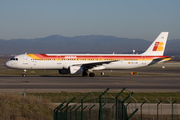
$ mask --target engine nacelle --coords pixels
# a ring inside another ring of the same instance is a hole
[[[84,69],[80,66],[70,66],[69,69],[70,74],[82,74],[83,70]]]
[[[69,68],[67,69],[60,69],[59,72],[61,74],[82,74],[83,70],[84,69],[80,66],[69,66]]]
[[[69,69],[60,69],[59,72],[59,74],[69,74]]]

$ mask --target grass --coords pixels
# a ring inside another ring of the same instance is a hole
[[[29,76],[65,76],[59,73],[58,70],[27,70],[26,74]],[[0,70],[0,74],[3,75],[17,75],[21,76],[23,72],[22,70],[18,70],[6,68],[1,68]],[[106,71],[105,74],[105,76],[120,76],[127,75],[131,75],[130,72],[121,72],[117,71],[109,72],[111,71]],[[155,74],[149,73],[138,73],[138,75],[161,75],[163,74],[159,74],[153,73]],[[101,76],[101,72],[99,71],[97,71],[93,72],[97,75],[95,76]],[[67,76],[73,76],[69,74],[65,74],[66,77]],[[73,75],[74,76],[83,76],[80,74],[78,75]]]
[[[46,99],[40,100],[35,97],[31,96],[25,97],[25,98],[19,95],[5,94],[0,94],[0,116],[1,120],[52,120],[53,116],[53,112],[54,107],[50,104],[51,102]]]
[[[144,101],[148,102],[144,99],[144,97],[150,101],[150,103],[157,103],[157,99],[161,101],[163,102],[161,103],[169,103],[168,100],[175,101],[177,102],[175,103],[180,103],[180,92],[153,92],[155,93],[147,92],[137,92],[132,95],[137,101],[139,103],[143,103]],[[34,96],[40,96],[44,99],[47,99],[54,103],[62,103],[64,101],[69,101],[74,97],[76,97],[76,99],[72,102],[76,103],[80,103],[84,96],[88,94],[84,92],[83,93],[77,92],[63,92],[63,91],[59,93],[27,93],[27,95]],[[98,99],[101,92],[92,92],[85,100],[85,102],[93,102],[93,98]],[[106,98],[114,100],[114,99],[118,94],[118,92],[108,92],[102,97],[103,99]],[[127,92],[123,92],[120,97],[120,98],[124,99],[131,93]],[[132,102],[136,102],[133,100],[134,99],[130,97],[127,101],[127,102],[131,101]],[[98,102],[97,100],[96,102]]]
[[[16,95],[12,94],[5,94],[1,93],[0,96],[0,116],[1,120],[52,120],[53,118],[53,111],[57,106],[64,101],[66,102],[71,100],[74,97],[76,97],[75,101],[72,102],[75,103],[80,103],[82,98],[84,98],[84,96],[88,93],[72,92],[63,92],[63,91],[59,93],[26,93],[26,95],[24,98],[21,94]],[[137,92],[139,93],[134,93],[132,96],[136,99],[138,103],[141,103],[145,101],[144,97],[146,97],[150,102],[151,103],[158,103],[156,99],[156,98],[163,102],[164,103],[169,103],[168,100],[170,100],[170,95],[171,97],[171,101],[175,101],[176,99],[176,103],[180,103],[180,92],[160,93],[145,93]],[[107,92],[102,98],[102,102],[111,102],[115,102],[115,97],[116,97],[118,93],[114,92]],[[98,99],[101,92],[93,92],[86,98],[84,102],[90,103],[94,103],[94,102],[98,103]],[[128,92],[123,92],[119,98],[124,99],[131,93]],[[134,104],[135,102],[131,97],[126,101],[127,104],[130,100]],[[56,105],[56,107],[54,103],[60,103]],[[96,101],[93,101],[95,97]],[[109,99],[107,101],[106,97],[107,98]]]

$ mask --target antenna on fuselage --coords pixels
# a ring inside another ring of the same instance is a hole
[[[133,54],[135,54],[135,50],[133,50]]]

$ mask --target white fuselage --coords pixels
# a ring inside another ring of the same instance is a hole
[[[103,54],[91,54],[91,56],[94,56],[98,58],[96,59],[77,59],[77,57],[83,56],[89,56],[89,54],[49,54],[49,56],[57,56],[57,59],[34,59],[31,57],[25,54],[21,54],[14,57],[14,58],[18,60],[10,60],[5,63],[6,66],[11,68],[20,69],[50,69],[55,70],[64,69],[68,69],[69,66],[74,65],[81,65],[91,63],[91,64],[100,62],[109,61],[114,61],[108,64],[102,64],[98,69],[98,65],[92,70],[107,69],[128,69],[142,67],[146,66],[150,64],[155,56],[145,56],[133,54],[132,55],[126,54],[120,55],[122,54],[108,54],[104,55],[107,57],[111,57],[111,59],[105,59]],[[66,59],[62,59],[61,57],[61,56],[67,56],[70,58]],[[72,58],[76,55],[76,59]],[[58,59],[58,57],[61,58],[61,59]]]

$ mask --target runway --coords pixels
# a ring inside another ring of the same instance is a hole
[[[106,75],[102,76],[98,74],[94,77],[69,76],[68,75],[60,76],[50,75],[48,76],[44,74],[45,75],[40,75],[32,76],[22,77],[19,75],[0,75],[0,92],[25,92],[23,91],[30,92],[59,92],[63,91],[72,92],[88,92],[101,91],[101,92],[107,89],[108,88],[110,88],[110,91],[115,92],[119,92],[125,87],[127,91],[138,92],[180,92],[180,64],[178,63],[173,63],[167,63],[165,69],[161,69],[164,64],[157,64],[156,66],[134,69],[130,70],[104,71]],[[136,75],[131,75],[129,74],[133,71],[136,71],[140,74]]]
[[[114,76],[110,77],[108,76],[88,77],[81,77],[73,76],[75,77],[65,76],[66,77],[58,76],[52,76],[48,77],[34,76],[23,77],[15,76],[0,76],[0,92],[21,92],[25,90],[31,92],[59,92],[63,91],[74,92],[83,92],[102,91],[106,89],[106,88],[110,88],[111,91],[119,91],[123,88],[126,87],[126,91],[127,90],[134,92],[175,92],[180,91],[180,76],[146,76],[134,75],[130,76]]]

